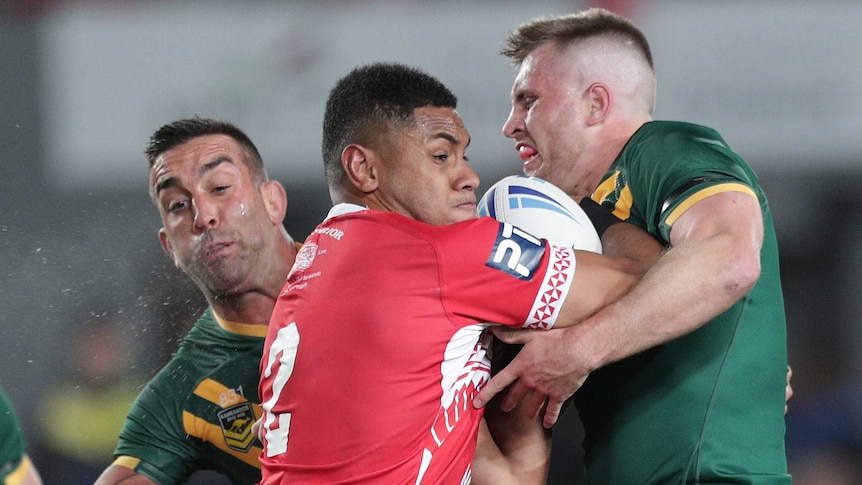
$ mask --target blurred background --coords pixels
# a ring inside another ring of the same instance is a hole
[[[442,79],[460,98],[459,109],[473,137],[469,155],[483,182],[480,192],[502,176],[521,171],[512,143],[501,136],[513,71],[497,53],[507,32],[532,17],[603,6],[632,18],[651,41],[659,80],[656,119],[678,119],[713,126],[757,170],[770,201],[779,233],[794,390],[787,419],[788,456],[796,484],[862,483],[862,326],[856,321],[862,310],[862,231],[854,225],[862,220],[862,44],[862,3],[849,1],[528,1],[258,1],[254,2],[0,0],[0,266],[0,381],[21,414],[30,452],[48,484],[91,483],[108,463],[127,408],[144,382],[171,356],[180,338],[206,305],[196,288],[168,261],[157,241],[159,218],[147,195],[147,167],[142,152],[149,135],[162,124],[196,114],[233,121],[256,142],[273,177],[283,182],[290,196],[286,228],[301,241],[325,215],[329,205],[319,154],[323,107],[329,88],[355,65],[382,59],[415,65]],[[571,417],[556,430],[553,483],[580,483],[578,425]],[[214,477],[201,475],[199,483],[218,483]]]

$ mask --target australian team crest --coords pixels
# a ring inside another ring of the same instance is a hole
[[[244,452],[248,451],[256,439],[252,431],[252,426],[256,420],[251,403],[247,402],[243,402],[219,412],[218,416],[225,440],[228,447],[237,451]]]

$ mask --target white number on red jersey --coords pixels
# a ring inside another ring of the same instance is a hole
[[[277,428],[273,429],[276,416],[272,411],[293,371],[300,338],[296,324],[294,321],[278,331],[276,337],[269,350],[269,357],[264,373],[264,378],[270,378],[277,358],[279,363],[272,386],[272,396],[262,403],[265,418],[263,423],[266,443],[266,456],[271,457],[287,452],[288,437],[291,417],[290,413],[277,414],[278,422]]]

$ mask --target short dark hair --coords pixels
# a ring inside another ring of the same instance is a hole
[[[562,48],[580,40],[593,37],[610,37],[632,42],[652,69],[653,61],[649,44],[644,34],[629,20],[617,14],[601,8],[592,8],[576,13],[552,17],[538,17],[517,27],[505,40],[501,54],[509,58],[513,65],[519,66],[532,51],[548,42],[555,42]]]
[[[248,168],[252,181],[258,185],[263,184],[268,178],[260,153],[249,137],[241,130],[229,122],[195,116],[191,118],[181,119],[162,126],[151,137],[144,152],[151,169],[155,162],[162,154],[195,138],[210,135],[226,135],[235,140],[243,150],[245,155],[243,162]]]
[[[369,145],[387,135],[394,129],[415,124],[414,109],[428,106],[457,108],[457,98],[442,82],[420,70],[398,63],[373,63],[358,67],[339,80],[329,93],[324,116],[322,150],[325,173],[331,187],[339,185],[343,180],[344,174],[340,161],[342,151],[348,144],[357,143]]]

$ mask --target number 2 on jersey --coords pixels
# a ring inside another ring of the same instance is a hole
[[[264,378],[270,378],[277,360],[279,364],[277,368],[275,378],[272,385],[272,396],[261,404],[265,414],[265,419],[263,424],[266,442],[266,456],[270,457],[285,453],[287,449],[289,428],[291,417],[291,413],[282,413],[278,415],[278,425],[276,429],[272,429],[276,416],[272,411],[293,371],[300,337],[295,321],[279,330],[269,350],[267,365],[264,371]]]

